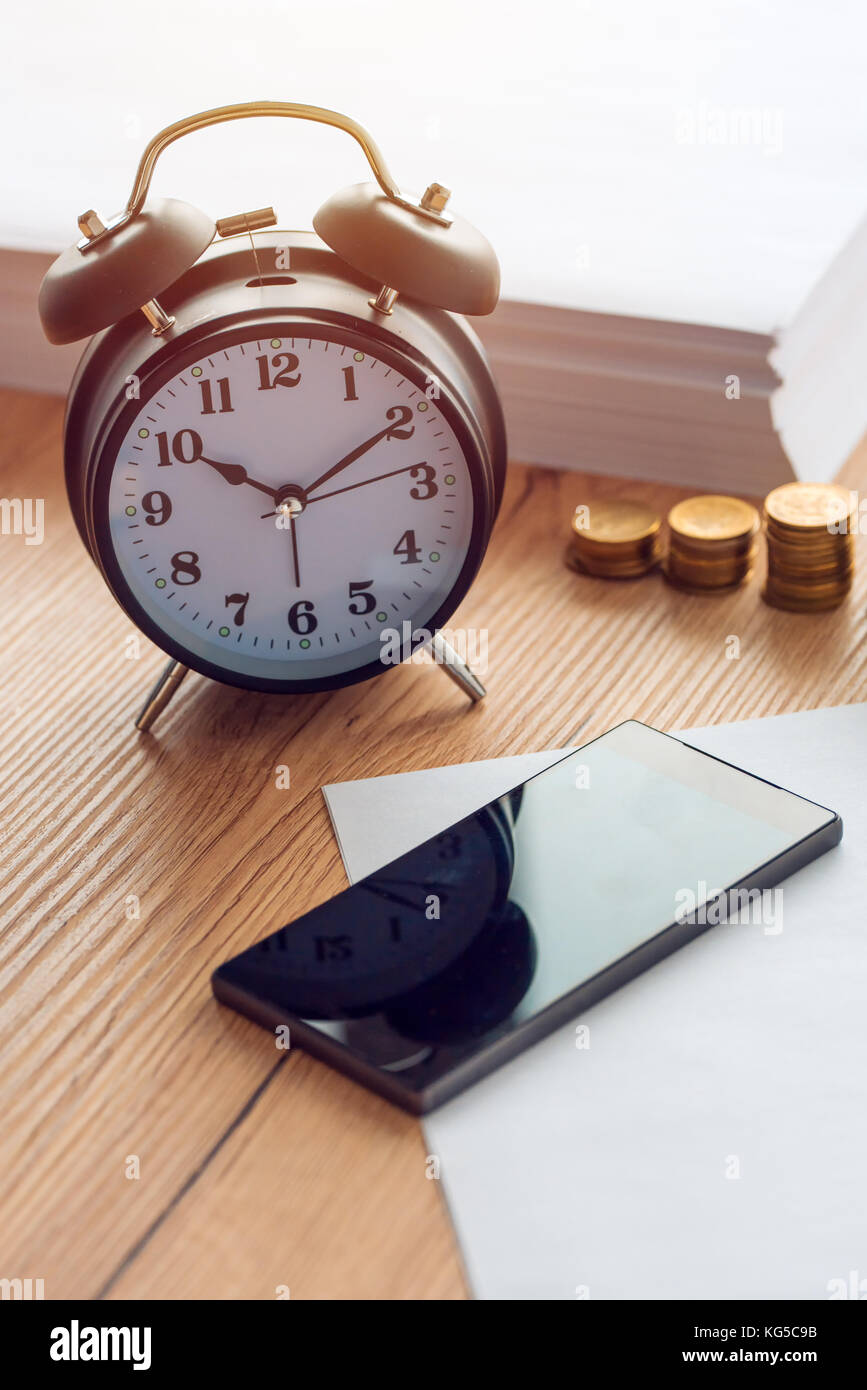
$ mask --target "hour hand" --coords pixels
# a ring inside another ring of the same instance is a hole
[[[203,456],[202,460],[222,476],[230,485],[237,486],[246,484],[264,493],[276,501],[276,489],[250,477],[243,465],[222,462]]]

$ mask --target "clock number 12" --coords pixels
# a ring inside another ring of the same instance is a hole
[[[270,390],[279,386],[288,388],[297,386],[301,379],[301,373],[297,370],[299,366],[299,359],[297,355],[289,353],[279,353],[271,358],[270,367],[267,355],[258,356],[256,360],[259,370],[259,390]],[[270,368],[274,369],[273,377]]]

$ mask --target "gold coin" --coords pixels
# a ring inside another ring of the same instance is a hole
[[[699,596],[729,593],[743,586],[752,577],[752,569],[748,566],[744,571],[719,577],[710,583],[682,571],[673,563],[670,555],[662,565],[663,575],[670,586],[687,594]]]
[[[791,579],[783,578],[778,574],[770,572],[767,579],[768,587],[781,594],[785,594],[795,597],[821,597],[841,593],[845,594],[851,589],[852,575],[829,581],[825,580],[817,581],[810,579]]]
[[[687,567],[711,571],[720,569],[741,567],[752,560],[756,550],[753,544],[739,551],[731,551],[726,548],[718,552],[716,548],[706,548],[702,551],[693,550],[682,547],[678,544],[672,543],[669,547],[668,555],[678,563]]]
[[[653,509],[641,502],[625,499],[601,499],[576,508],[572,521],[573,532],[579,543],[585,540],[591,543],[614,545],[637,542],[654,534],[659,530],[661,519]]]
[[[762,598],[770,606],[787,611],[805,613],[818,612],[835,608],[841,605],[847,596],[849,590],[835,594],[822,594],[805,598],[779,592],[769,583],[762,592]]]
[[[836,484],[796,482],[783,485],[773,490],[765,500],[765,511],[771,525],[775,523],[790,533],[792,529],[809,531],[826,530],[833,522],[838,526],[849,519],[853,511],[853,498],[848,490]]]
[[[573,545],[566,550],[565,561],[571,568],[581,574],[606,579],[628,579],[643,576],[657,564],[658,556],[656,552],[616,561],[604,561],[581,552]]]
[[[847,532],[838,534],[824,529],[818,532],[789,530],[783,533],[768,525],[766,534],[769,545],[784,554],[812,559],[843,553],[854,549],[854,534]]]
[[[734,497],[709,494],[685,499],[674,506],[668,514],[668,524],[673,534],[679,533],[688,538],[707,542],[728,541],[751,535],[759,527],[759,517],[755,508],[750,504]]]
[[[699,541],[694,538],[687,538],[675,531],[669,531],[669,547],[686,558],[698,561],[713,562],[727,558],[736,559],[750,553],[755,547],[755,538],[758,532],[750,532],[733,540],[727,539],[707,539]]]

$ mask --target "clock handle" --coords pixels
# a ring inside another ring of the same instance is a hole
[[[145,207],[154,169],[163,150],[186,134],[227,121],[256,117],[289,117],[330,125],[352,136],[362,148],[376,180],[339,191],[326,201],[313,218],[314,230],[339,258],[381,286],[370,305],[387,318],[399,293],[435,307],[463,314],[489,314],[497,303],[501,275],[494,251],[482,234],[460,217],[449,217],[444,210],[451,192],[439,183],[430,183],[418,202],[400,192],[374,139],[356,120],[329,109],[289,102],[250,102],[219,107],[195,114],[166,127],[150,140],[141,158],[126,207],[107,222],[91,207],[77,218],[82,238],[57,258],[47,271],[39,291],[39,312],[44,332],[51,343],[69,343],[94,334],[141,308],[156,337],[167,333],[176,321],[155,298],[192,267],[218,234],[224,236],[271,226],[277,221],[272,207],[214,223],[205,213],[178,199],[163,199]]]
[[[348,116],[328,109],[299,103],[279,102],[248,102],[213,108],[178,121],[159,132],[150,140],[140,160],[130,196],[124,210],[106,224],[99,223],[94,234],[85,236],[78,244],[79,251],[84,253],[102,244],[135,219],[143,209],[156,164],[163,151],[176,140],[203,128],[229,121],[254,117],[280,117],[297,118],[330,125],[351,135],[361,147],[379,186],[389,199],[419,216],[444,226],[451,225],[450,219],[436,207],[424,206],[403,195],[388,169],[379,147],[365,128]],[[92,214],[85,211],[78,220],[84,230]]]

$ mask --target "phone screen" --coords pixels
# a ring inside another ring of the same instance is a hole
[[[343,1049],[352,1056],[354,1074],[374,1085],[373,1072],[391,1077],[387,1092],[426,1093],[441,1080],[625,958],[730,887],[755,876],[786,850],[836,822],[834,813],[710,757],[634,721],[622,724],[291,924],[219,969],[213,982],[217,995],[265,1023],[286,1019],[302,1023],[302,1046],[320,1036],[327,1059],[341,1066]],[[773,901],[750,902],[751,919],[773,931]]]

